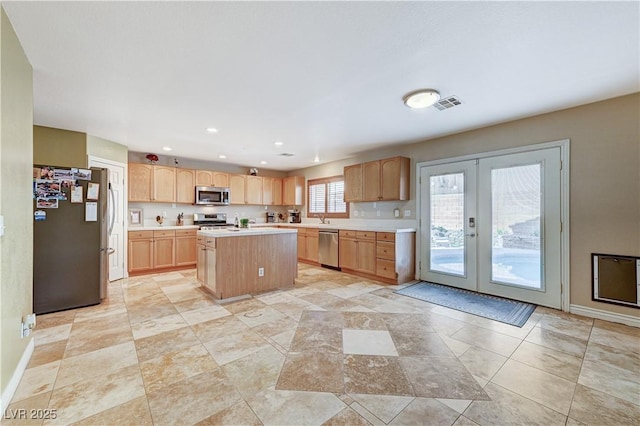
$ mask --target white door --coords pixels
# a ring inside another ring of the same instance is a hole
[[[476,161],[472,160],[421,168],[421,194],[422,206],[421,210],[422,220],[421,251],[423,259],[421,263],[421,279],[475,291],[477,279],[475,231],[476,189]]]
[[[110,227],[111,231],[109,235],[109,247],[115,251],[109,257],[109,282],[124,278],[126,251],[125,224],[124,219],[126,216],[124,199],[125,179],[125,164],[97,158],[89,157],[89,167],[96,167],[107,168],[109,177],[110,191],[108,191],[108,207]]]
[[[549,148],[540,150],[482,158],[421,168],[421,279],[555,308],[561,308],[561,210],[560,148]]]

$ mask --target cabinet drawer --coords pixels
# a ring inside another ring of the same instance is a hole
[[[185,236],[194,236],[196,235],[198,230],[196,229],[185,229],[183,230],[176,230],[175,233],[176,237]]]
[[[339,230],[339,237],[354,238],[356,238],[356,231],[350,230]]]
[[[376,257],[380,259],[395,260],[395,243],[391,242],[386,242],[378,241],[376,245]]]
[[[298,235],[306,235],[307,233],[307,228],[301,227],[297,227],[294,229],[297,229]]]
[[[382,241],[395,242],[395,233],[389,232],[379,232],[375,235],[377,235],[377,239],[378,241]]]
[[[153,236],[154,238],[163,237],[175,237],[175,231],[173,230],[155,230],[157,231],[153,231]]]
[[[205,241],[206,237],[202,235],[198,235],[196,240],[197,244],[205,244]]]
[[[317,228],[306,228],[306,235],[308,236],[315,237],[313,236],[318,237],[319,235],[319,229]]]
[[[376,266],[376,275],[387,278],[396,279],[395,262],[393,261],[381,259],[377,259]]]
[[[207,247],[214,248],[216,247],[216,238],[212,237],[206,237],[205,240],[205,244]]]
[[[153,235],[154,231],[129,231],[128,234],[128,238],[131,239],[148,239],[153,238],[154,234]]]
[[[376,233],[371,231],[356,231],[356,235],[357,239],[370,240],[375,240],[376,236]]]

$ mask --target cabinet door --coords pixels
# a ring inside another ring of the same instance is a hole
[[[212,181],[213,186],[218,187],[229,187],[229,174],[224,172],[215,172],[214,170],[213,175],[213,183]]]
[[[409,177],[410,159],[405,157],[395,157],[387,159],[380,160],[381,186],[381,199],[386,200],[409,200]]]
[[[216,275],[216,248],[207,246],[206,249],[206,261],[205,286],[211,290],[215,294],[217,294]]]
[[[197,267],[197,281],[204,285],[206,284],[206,248],[204,244],[197,244],[197,259],[196,263]]]
[[[172,167],[158,166],[153,166],[153,201],[160,202],[170,202],[172,203],[176,201],[175,180],[176,178],[175,173],[176,169]]]
[[[153,268],[153,241],[152,237],[147,239],[141,239],[129,240],[128,255],[128,272],[138,272],[150,270]]]
[[[230,204],[245,204],[245,176],[241,175],[229,175],[230,200]]]
[[[357,269],[357,257],[358,249],[356,240],[351,238],[346,238],[340,237],[339,242],[339,249],[340,267],[344,268],[353,269]]]
[[[380,199],[380,161],[371,161],[363,164],[363,201],[376,201]]]
[[[175,266],[175,237],[169,237],[165,238],[155,238],[154,243],[153,251],[154,255],[154,268],[162,268],[171,267]]]
[[[268,177],[262,177],[262,204],[267,205],[274,205],[273,198],[273,184],[274,178]]]
[[[362,192],[363,188],[362,173],[362,164],[358,164],[344,167],[344,194],[345,202],[361,201],[363,196]]]
[[[375,274],[376,270],[376,249],[374,241],[368,241],[358,240],[357,247],[357,251],[358,265],[357,269],[364,272]]]
[[[283,199],[284,205],[304,205],[305,180],[304,176],[291,176],[284,179],[283,186]]]
[[[176,266],[191,265],[196,264],[197,257],[196,250],[196,236],[187,236],[185,237],[176,237],[175,241],[176,247],[176,255],[175,264]]]
[[[246,183],[245,202],[248,204],[257,205],[262,204],[263,178],[258,176],[246,176]]]
[[[152,201],[152,190],[153,166],[146,164],[128,164],[128,201],[141,202],[148,202]]]
[[[318,262],[319,258],[318,257],[318,242],[319,238],[317,233],[314,235],[306,235],[306,259],[310,261]]]
[[[177,169],[176,174],[176,202],[178,203],[193,204],[195,201],[195,171],[190,169]]]
[[[283,205],[283,179],[279,178],[273,178],[272,189],[272,205]]]
[[[307,238],[306,235],[302,235],[298,232],[297,239],[297,255],[298,259],[306,259],[306,242]]]
[[[205,170],[197,170],[195,171],[196,177],[196,186],[213,186],[213,172]]]

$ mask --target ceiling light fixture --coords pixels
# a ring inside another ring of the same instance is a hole
[[[206,127],[206,131],[209,133],[217,133],[218,131],[218,129],[212,127],[208,127],[207,129]]]
[[[284,143],[281,141],[277,141],[273,143],[275,144],[273,145],[278,146],[282,146]]]
[[[221,154],[217,157],[221,159],[226,159],[227,157],[226,155],[222,154]]]
[[[172,151],[172,148],[167,146],[166,146],[162,148],[164,151]]]
[[[316,163],[320,162],[320,160],[318,156],[316,155],[313,161],[315,163]]]
[[[420,89],[406,94],[403,98],[405,105],[413,109],[421,109],[426,108],[431,106],[440,100],[440,95],[438,91],[431,89]]]
[[[267,164],[267,161],[263,161],[265,160],[261,161],[260,160],[260,164],[264,165]]]

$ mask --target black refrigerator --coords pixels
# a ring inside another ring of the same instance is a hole
[[[33,305],[35,314],[42,314],[98,304],[107,296],[109,261],[108,234],[109,220],[107,212],[108,194],[108,169],[98,168],[89,169],[33,165],[34,221]]]

